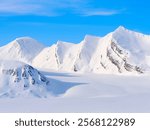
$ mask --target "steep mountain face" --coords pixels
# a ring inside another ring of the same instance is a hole
[[[89,64],[93,55],[93,53],[94,53],[101,38],[99,37],[92,36],[88,35],[86,35],[83,41],[79,44],[80,46],[80,48],[78,50],[78,55],[77,53],[76,59],[73,66],[73,71],[89,71]]]
[[[58,40],[57,44],[55,44],[50,47],[45,48],[45,49],[38,54],[37,57],[36,56],[32,63],[33,66],[41,68],[51,69],[58,70],[61,66],[62,63],[63,65],[63,61],[65,57],[65,55],[69,49],[73,44],[65,42],[59,41]]]
[[[44,50],[44,46],[36,41],[36,40],[33,39],[28,37],[21,37],[16,39],[10,43],[2,47],[0,47],[0,59],[7,59],[16,60],[28,63],[32,63],[31,62],[36,55],[41,51],[42,51],[43,48]]]
[[[114,39],[113,34],[115,33],[111,33],[101,39],[98,45],[97,49],[94,54],[91,60],[90,65],[91,71],[98,73],[128,73],[132,72],[137,73],[143,73],[143,71],[140,67],[136,65],[131,63],[129,60],[129,55],[128,51],[124,49],[119,45],[118,44],[116,40]]]
[[[77,44],[62,42],[58,41],[57,44],[43,50],[33,61],[33,65],[37,67],[50,69],[68,71],[72,71],[76,72],[78,71],[83,72],[88,71],[86,72],[105,73],[132,73],[142,73],[146,70],[150,68],[150,36],[141,34],[139,33],[128,30],[121,26],[118,28],[113,32],[103,37],[99,37],[91,36],[87,35],[81,43]]]
[[[58,40],[57,44],[53,45],[52,46],[45,49],[33,60],[33,65],[36,67],[44,68],[49,69],[61,70],[66,71],[84,71],[88,70],[88,64],[89,64],[93,54],[96,49],[98,42],[101,39],[98,37],[86,35],[85,38],[81,43],[77,44],[70,43],[59,41]]]
[[[57,59],[56,49],[56,45],[52,45],[51,47],[48,47],[44,49],[33,59],[32,64],[34,66],[39,68],[50,69],[58,70],[58,64],[59,66]]]
[[[50,83],[48,79],[37,70],[35,69],[31,66],[27,64],[21,62],[15,61],[2,61],[1,59],[0,64],[0,76],[1,80],[0,85],[0,96],[3,97],[16,97],[21,95],[22,96],[28,96],[45,97],[47,96],[46,90]]]
[[[129,60],[134,64],[136,64],[140,66],[145,69],[149,68],[150,66],[150,35],[146,35],[132,31],[129,30],[124,28],[124,27],[121,26],[113,32],[113,37],[116,41],[118,44],[119,45],[123,48],[128,51],[129,55]]]

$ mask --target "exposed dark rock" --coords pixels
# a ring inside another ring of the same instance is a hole
[[[25,65],[20,68],[9,69],[7,70],[8,69],[3,69],[2,72],[4,74],[9,75],[13,77],[15,83],[17,83],[21,81],[26,80],[24,81],[33,84],[31,85],[40,84],[44,84],[48,85],[49,84],[49,80],[37,70],[32,67],[33,66],[27,65]],[[25,85],[24,83],[24,87],[27,87],[26,83]]]
[[[141,68],[137,66],[135,66],[135,70],[140,73],[144,73],[143,72],[142,68]]]
[[[35,83],[35,79],[32,78],[31,82],[33,86]]]
[[[111,44],[111,48],[107,50],[107,56],[112,63],[118,68],[118,72],[122,73],[120,72],[123,72],[120,70],[124,69],[121,67],[124,67],[125,69],[126,70],[130,72],[131,72],[135,71],[139,73],[143,73],[142,69],[140,67],[136,66],[133,65],[127,62],[127,60],[126,56],[122,56],[123,53],[124,55],[124,51],[119,47],[118,46],[115,42],[112,41]],[[120,57],[121,62],[119,61],[115,58],[114,57],[112,53],[116,54],[118,57],[119,59]]]
[[[100,61],[101,66],[105,69],[106,69],[106,66],[101,62]]]
[[[119,61],[113,58],[113,56],[111,56],[111,54],[110,50],[107,50],[107,55],[110,61],[117,67],[119,72],[121,73],[121,70]]]
[[[74,64],[74,69],[73,67],[74,72],[77,72],[78,70],[76,66]]]
[[[111,43],[111,47],[114,52],[118,52],[119,54],[123,54],[123,50],[122,50],[117,46],[115,42],[112,41]]]

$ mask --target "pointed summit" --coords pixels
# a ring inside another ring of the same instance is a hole
[[[20,45],[20,47],[23,47],[28,46],[29,48],[34,46],[35,47],[31,49],[33,49],[40,46],[41,47],[45,47],[43,45],[36,40],[30,37],[18,37],[20,38],[16,38],[13,42],[12,40],[12,43],[16,43]]]
[[[58,40],[56,44],[58,46],[66,45],[65,46],[73,45],[75,43],[66,42],[59,40]]]
[[[30,63],[33,58],[43,49],[44,49],[44,46],[35,40],[31,38],[27,37],[21,37],[19,38],[18,38],[6,45],[2,47],[0,47],[0,59],[5,59],[18,60],[23,62]]]
[[[101,38],[96,36],[90,35],[85,35],[84,40],[84,41],[88,41],[99,40]]]
[[[119,33],[124,31],[128,31],[129,30],[124,27],[124,26],[120,26],[113,32],[119,32]]]
[[[124,30],[127,29],[123,26],[120,26],[116,29],[120,30]]]

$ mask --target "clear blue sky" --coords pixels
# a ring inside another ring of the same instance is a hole
[[[102,36],[118,27],[119,25],[123,25],[127,28],[147,34],[150,34],[150,0],[0,0],[0,46],[1,46],[13,40],[18,37],[29,36],[34,38],[48,46],[54,43],[58,40],[73,42],[77,43],[81,41],[87,33],[88,34]]]

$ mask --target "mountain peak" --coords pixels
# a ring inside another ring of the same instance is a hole
[[[62,40],[58,40],[56,44],[57,45],[62,45],[63,44],[68,45],[66,44],[70,45],[68,44],[73,44],[73,43],[61,41]]]
[[[127,29],[123,26],[121,25],[117,28],[120,29],[124,30]]]
[[[31,45],[38,46],[36,45],[44,46],[36,40],[30,37],[18,37],[20,38],[16,38],[13,42],[15,43],[16,41],[17,44],[25,46],[29,45],[33,44]]]
[[[113,32],[120,32],[128,30],[123,26],[120,26]]]
[[[86,40],[91,39],[100,39],[100,37],[87,34],[86,34],[84,38],[85,40],[88,39]]]
[[[120,25],[117,29],[112,32],[112,36],[115,37],[113,36],[117,37],[115,36],[120,37],[121,34],[121,37],[132,35],[132,36],[136,34],[137,34],[137,32],[124,28],[126,27],[121,26]]]
[[[29,37],[19,37],[21,38],[16,38],[15,40],[0,48],[1,53],[0,55],[0,59],[13,59],[21,61],[28,63],[30,63],[33,58],[42,50],[44,49],[44,45],[43,45],[37,41]]]
[[[88,35],[85,35],[84,40],[85,41],[98,40],[101,38],[97,36],[90,35],[86,34]]]
[[[23,36],[25,37],[19,37],[14,40],[22,40],[29,39],[27,40],[32,40],[34,39],[28,36]]]

